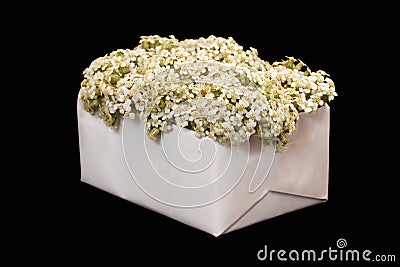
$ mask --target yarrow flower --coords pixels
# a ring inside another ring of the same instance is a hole
[[[84,79],[81,84],[80,94],[85,110],[93,114],[97,113],[107,126],[118,127],[121,118],[134,119],[137,114],[144,122],[149,138],[156,138],[162,132],[168,131],[173,124],[195,131],[198,137],[208,137],[222,143],[229,142],[236,144],[246,141],[254,134],[262,139],[265,145],[273,144],[279,152],[288,144],[287,136],[295,133],[300,112],[310,113],[327,104],[337,96],[334,83],[324,71],[312,72],[302,61],[289,57],[280,62],[269,63],[259,58],[256,49],[252,48],[246,51],[230,37],[228,39],[212,36],[206,38],[179,40],[172,36],[168,37],[152,36],[142,36],[139,45],[132,49],[120,49],[95,60],[83,71]]]

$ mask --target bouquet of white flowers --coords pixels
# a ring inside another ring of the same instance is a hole
[[[202,137],[206,136],[222,143],[229,141],[235,145],[247,140],[253,135],[260,137],[265,145],[273,143],[278,152],[289,142],[286,135],[295,133],[300,111],[309,113],[327,104],[336,96],[334,83],[324,71],[312,72],[302,61],[289,57],[283,61],[271,64],[259,58],[256,49],[245,50],[231,38],[212,37],[196,39],[178,40],[173,36],[166,38],[155,35],[142,37],[138,46],[133,49],[120,49],[95,60],[84,72],[84,79],[81,84],[80,96],[86,110],[92,113],[98,113],[108,126],[117,127],[121,117],[134,118],[137,113],[145,123],[148,136],[155,139],[161,132],[168,131],[173,124],[195,131],[197,136]]]

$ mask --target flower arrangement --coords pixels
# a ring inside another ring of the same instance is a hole
[[[83,102],[85,110],[99,116],[108,126],[117,127],[121,118],[134,119],[137,114],[146,124],[147,135],[151,138],[156,138],[162,132],[168,131],[173,124],[195,131],[198,137],[208,137],[221,143],[230,142],[237,145],[255,135],[262,139],[265,145],[274,144],[277,151],[281,151],[288,143],[287,135],[295,133],[300,112],[310,113],[327,104],[337,96],[333,82],[325,72],[320,70],[312,72],[302,61],[289,57],[280,62],[269,63],[259,58],[256,49],[244,50],[234,39],[211,36],[207,38],[191,39],[180,41],[173,36],[167,37],[153,36],[142,36],[139,45],[133,49],[120,49],[93,61],[89,67],[84,70],[84,79],[81,84],[80,97]]]

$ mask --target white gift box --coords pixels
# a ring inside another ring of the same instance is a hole
[[[198,138],[193,131],[174,126],[170,132],[162,134],[160,140],[149,139],[145,133],[144,124],[140,119],[123,119],[117,129],[110,128],[96,115],[92,115],[84,110],[82,103],[78,100],[78,119],[81,171],[81,181],[154,211],[216,236],[289,212],[326,201],[328,196],[329,138],[329,107],[325,106],[309,114],[302,113],[296,126],[297,132],[289,138],[290,144],[282,153],[275,153],[273,146],[263,147],[260,140],[255,137],[239,145],[220,144],[208,138]]]

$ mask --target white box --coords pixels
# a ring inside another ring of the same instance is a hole
[[[92,115],[84,110],[82,103],[78,100],[78,116],[81,174],[81,181],[191,226],[216,236],[289,212],[326,201],[328,196],[329,138],[329,107],[325,106],[309,114],[301,113],[297,126],[297,132],[289,138],[290,144],[282,153],[275,153],[272,147],[262,148],[260,140],[254,137],[238,146],[223,145],[206,138],[198,139],[192,131],[175,126],[172,131],[162,135],[161,140],[153,141],[145,135],[143,122],[138,118],[133,120],[124,119],[118,129],[109,128],[97,115]]]

